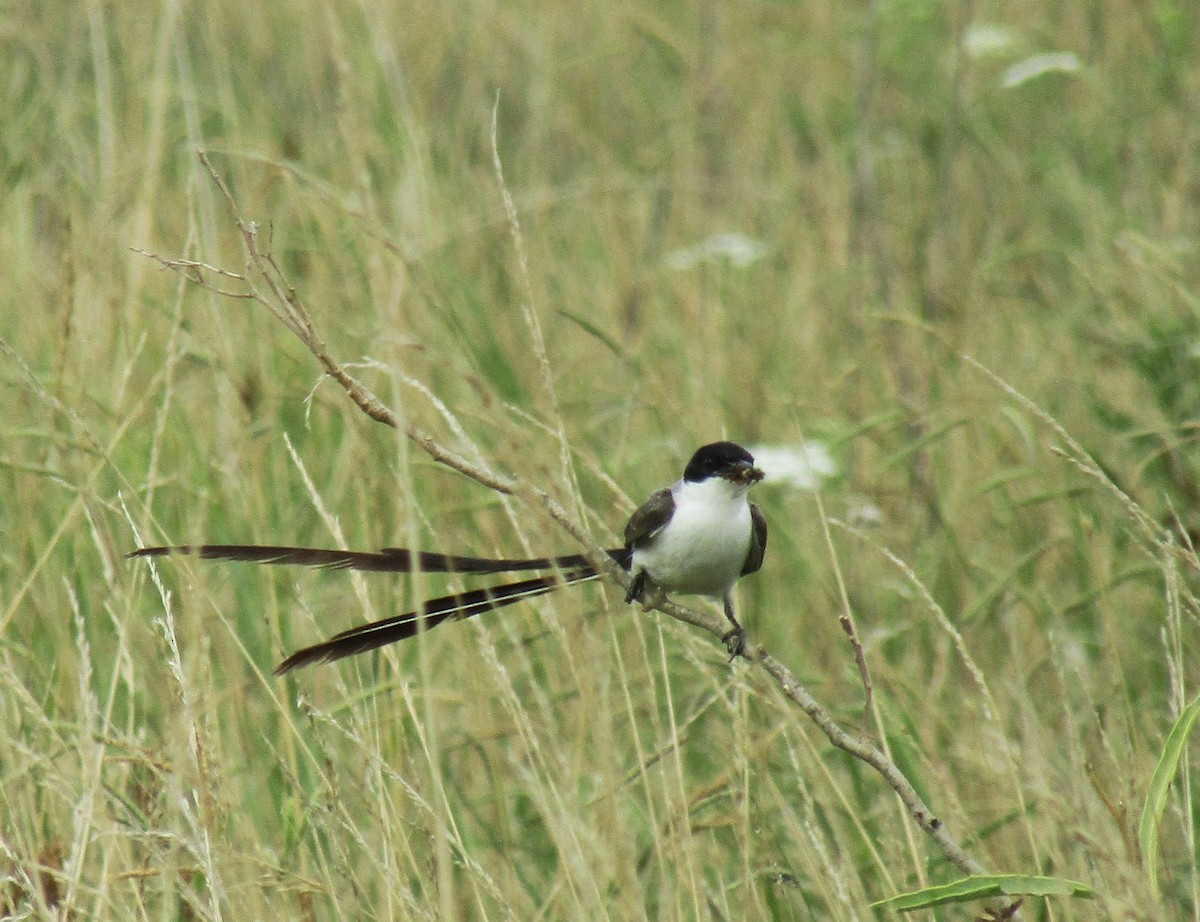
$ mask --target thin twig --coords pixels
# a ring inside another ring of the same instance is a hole
[[[863,722],[864,734],[870,736],[873,724],[880,738],[886,746],[886,736],[875,709],[873,686],[864,648],[856,625],[845,579],[837,558],[829,525],[830,521],[826,514],[820,491],[814,489],[814,495],[827,553],[832,564],[841,610],[838,621],[851,644],[864,693],[864,713]],[[807,445],[801,432],[802,449],[807,452]]]
[[[758,661],[776,681],[784,695],[800,707],[836,747],[876,769],[893,789],[915,822],[941,849],[949,861],[966,875],[978,875],[987,873],[983,866],[970,857],[958,842],[925,803],[899,767],[873,744],[844,730],[816,700],[785,666],[760,647],[755,646],[753,650],[747,650],[747,656]]]

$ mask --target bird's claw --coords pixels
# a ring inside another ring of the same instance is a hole
[[[731,663],[740,656],[744,655],[746,644],[746,634],[743,628],[739,626],[734,628],[724,635],[722,639],[730,655],[729,663]]]

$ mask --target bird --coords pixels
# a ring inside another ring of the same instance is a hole
[[[760,508],[746,499],[748,490],[765,477],[748,450],[731,441],[717,441],[697,448],[677,483],[656,491],[632,514],[624,530],[624,546],[604,552],[631,576],[625,602],[650,605],[658,594],[700,595],[720,601],[732,627],[722,638],[732,661],[745,652],[746,634],[734,611],[732,591],[737,580],[762,568],[767,542],[767,522]],[[171,555],[194,555],[202,559],[379,572],[445,572],[465,575],[547,570],[554,573],[430,599],[415,611],[353,627],[289,655],[273,670],[277,676],[311,664],[331,662],[404,640],[449,621],[461,620],[599,577],[599,571],[581,554],[534,558],[487,558],[390,547],[372,552],[272,545],[204,544],[140,547],[125,556],[129,558],[153,558]]]

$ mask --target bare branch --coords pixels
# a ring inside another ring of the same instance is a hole
[[[915,822],[941,849],[949,861],[966,874],[971,875],[987,873],[981,864],[972,859],[925,803],[899,767],[874,745],[845,731],[795,678],[791,672],[762,648],[756,646],[747,650],[747,656],[758,661],[775,680],[784,694],[801,708],[825,734],[833,745],[876,769],[894,790]]]
[[[130,247],[132,251],[156,261],[163,268],[177,272],[190,282],[206,290],[221,296],[233,299],[256,299],[253,292],[229,290],[218,287],[209,282],[205,277],[206,272],[234,280],[246,282],[244,276],[206,263],[180,258],[168,258],[138,247]]]

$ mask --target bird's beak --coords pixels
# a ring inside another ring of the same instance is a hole
[[[764,479],[764,472],[749,462],[739,462],[729,471],[729,479],[737,483],[741,483],[754,484]]]

